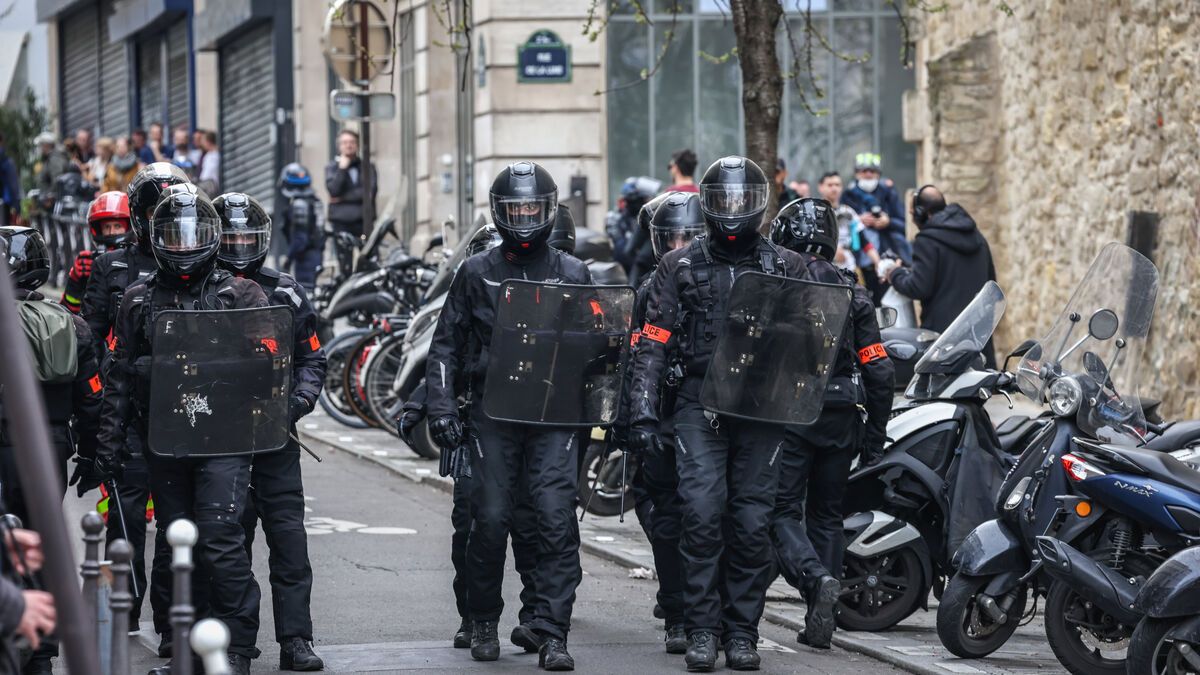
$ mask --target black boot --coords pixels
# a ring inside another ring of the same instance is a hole
[[[749,670],[758,670],[760,665],[760,658],[755,645],[749,638],[734,638],[725,645],[726,659],[726,667],[732,670],[744,671]]]
[[[160,636],[160,642],[157,651],[158,658],[172,658],[172,633],[165,633]]]
[[[539,652],[539,668],[549,671],[574,671],[574,661],[568,652],[565,640],[555,637],[546,636]]]
[[[671,624],[666,627],[665,638],[665,646],[667,654],[683,654],[686,652],[688,645],[687,635],[682,624]]]
[[[51,675],[53,672],[51,657],[38,654],[34,656],[24,668],[21,675]]]
[[[497,621],[475,621],[472,626],[471,649],[471,655],[474,660],[481,661],[496,661],[499,657],[499,642],[497,634]]]
[[[457,649],[463,649],[471,647],[471,623],[468,619],[463,618],[458,629],[455,633],[453,639],[453,647]]]
[[[522,648],[527,653],[538,653],[540,650],[544,641],[544,637],[526,624],[522,623],[515,627],[510,635],[510,639],[513,644]]]
[[[230,671],[230,675],[250,675],[250,659],[245,656],[237,654],[228,654],[228,660]]]
[[[804,629],[798,636],[798,642],[820,649],[829,649],[835,626],[834,610],[840,595],[841,587],[839,581],[830,575],[822,575],[816,582],[812,591],[806,595],[807,606]]]
[[[717,657],[717,642],[714,635],[706,631],[697,631],[688,636],[688,643],[685,656],[685,664],[689,672],[712,672],[715,668]]]
[[[292,671],[322,671],[324,666],[322,659],[314,652],[310,643],[300,637],[292,637],[284,640],[280,645],[280,669]]]

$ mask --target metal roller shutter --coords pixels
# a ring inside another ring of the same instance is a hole
[[[221,191],[238,191],[247,193],[259,200],[269,214],[273,208],[274,185],[276,177],[274,114],[276,108],[274,85],[274,57],[272,47],[272,26],[268,24],[236,40],[220,51],[220,78],[222,174]]]
[[[181,20],[170,26],[167,33],[167,75],[168,79],[167,104],[168,108],[166,117],[168,129],[172,129],[178,125],[190,126],[188,59],[188,32],[186,20]]]
[[[113,12],[113,2],[104,2],[101,7],[99,27],[100,74],[100,134],[114,137],[129,134],[130,89],[129,67],[124,40],[110,43],[107,19]]]
[[[139,105],[139,126],[145,130],[154,121],[162,122],[164,118],[162,106],[161,39],[158,35],[140,41],[138,45],[138,83]]]
[[[98,16],[95,6],[89,6],[65,18],[60,24],[60,38],[62,61],[61,99],[63,132],[69,134],[80,128],[95,129],[99,121]]]

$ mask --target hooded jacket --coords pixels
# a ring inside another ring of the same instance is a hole
[[[940,332],[944,331],[973,298],[987,281],[995,279],[995,271],[988,243],[969,214],[956,202],[933,214],[915,237],[912,265],[895,269],[891,277],[891,285],[898,291],[908,297],[921,302],[921,327]]]

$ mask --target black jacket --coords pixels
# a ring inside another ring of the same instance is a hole
[[[159,280],[153,275],[129,287],[122,297],[113,328],[112,353],[112,366],[107,370],[104,384],[97,454],[110,460],[125,457],[127,427],[132,424],[141,438],[146,438],[146,413],[149,407],[151,346],[146,330],[150,322],[145,312],[172,309],[198,310],[259,308],[268,306],[268,300],[262,289],[253,281],[236,277],[217,268],[204,281],[198,280],[186,288],[175,288]]]
[[[145,254],[135,245],[129,245],[100,255],[95,258],[82,303],[81,315],[88,325],[96,343],[97,355],[106,354],[106,344],[110,339],[118,308],[125,290],[136,282],[146,279],[157,267],[153,257]]]
[[[326,358],[318,336],[318,320],[304,290],[291,275],[263,266],[252,278],[263,290],[271,306],[285,306],[292,309],[294,338],[292,395],[303,397],[310,405],[315,404],[321,392],[327,367]]]
[[[432,420],[458,412],[456,382],[465,368],[477,392],[482,393],[500,285],[504,280],[515,279],[572,284],[592,284],[590,272],[583,262],[558,250],[545,246],[526,260],[510,259],[503,246],[470,257],[464,261],[455,274],[437,324],[429,351],[426,375],[428,417]]]
[[[347,169],[340,169],[336,158],[327,164],[325,171],[325,184],[331,199],[328,209],[327,219],[332,222],[361,222],[364,197],[362,185],[362,160],[355,156]],[[373,198],[378,190],[378,181],[373,181]]]
[[[972,300],[985,283],[996,278],[993,262],[988,243],[972,219],[959,204],[950,204],[944,209],[935,213],[915,237],[912,265],[896,269],[891,276],[891,285],[898,291],[908,297],[921,302],[921,328],[943,332],[957,316]]]
[[[729,252],[719,246],[709,244],[706,236],[700,236],[682,248],[669,252],[662,258],[652,280],[645,313],[646,317],[633,359],[630,423],[631,427],[649,427],[655,431],[659,425],[660,384],[672,352],[678,349],[685,374],[678,393],[681,399],[696,400],[708,366],[726,313],[725,305],[736,277],[744,272],[764,272],[764,256],[776,268],[776,272],[791,278],[808,278],[805,260],[794,252],[771,244],[761,237],[756,245],[738,253]],[[707,274],[711,303],[705,301],[700,279]]]

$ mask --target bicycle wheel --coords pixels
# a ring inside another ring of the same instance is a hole
[[[367,426],[346,403],[343,385],[345,367],[350,350],[356,345],[359,339],[369,331],[365,329],[355,329],[337,336],[324,346],[327,364],[327,368],[324,385],[318,400],[326,413],[343,425],[354,428],[366,428]]]
[[[387,426],[384,422],[376,419],[369,409],[366,399],[363,375],[368,361],[386,333],[383,329],[371,329],[360,338],[348,352],[345,367],[342,374],[342,384],[346,405],[359,419],[369,426],[377,428]]]
[[[403,364],[403,351],[404,339],[403,335],[392,335],[382,341],[369,360],[363,377],[365,397],[369,410],[374,418],[383,422],[386,429],[393,434],[397,434],[393,422],[400,413],[403,403],[400,398],[396,380]]]

